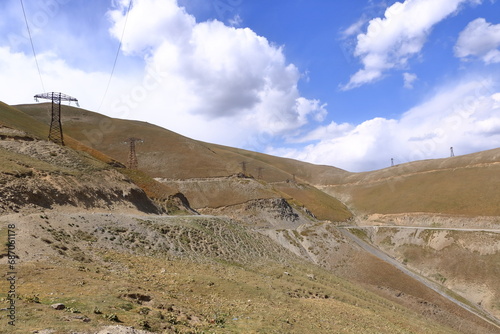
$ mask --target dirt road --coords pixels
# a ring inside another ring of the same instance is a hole
[[[337,229],[347,238],[351,240],[365,251],[394,266],[407,275],[420,282],[449,300],[454,303],[474,314],[498,328],[500,330],[500,320],[483,310],[479,311],[466,304],[459,301],[446,293],[441,286],[425,278],[410,270],[402,264],[393,258],[371,245],[359,238],[349,231],[350,228],[360,228],[360,226],[355,226],[351,227],[341,227]],[[500,233],[499,229],[492,232]],[[443,230],[443,228],[434,228],[439,229]],[[464,229],[456,229],[460,231]],[[483,232],[483,229],[478,230]],[[395,227],[394,225],[389,227]],[[410,227],[414,229],[416,227]],[[490,230],[485,230],[490,232]]]

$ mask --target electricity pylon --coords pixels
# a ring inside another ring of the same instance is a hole
[[[137,169],[138,167],[138,161],[137,159],[135,145],[137,142],[141,143],[144,141],[141,139],[133,137],[132,137],[127,139],[125,143],[128,143],[130,146],[128,161],[129,169]]]
[[[39,94],[33,96],[38,103],[38,99],[46,99],[51,100],[51,120],[49,134],[48,139],[53,142],[64,146],[63,134],[61,120],[61,101],[74,101],[79,106],[77,99],[71,96],[58,92],[52,92]]]
[[[242,165],[242,174],[245,175],[246,175],[246,167],[248,163],[246,161],[243,161],[239,163]]]
[[[263,172],[264,168],[262,167],[258,167],[258,177],[256,178],[261,179],[263,178],[262,170]]]

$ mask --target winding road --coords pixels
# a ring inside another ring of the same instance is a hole
[[[491,324],[500,329],[500,320],[495,317],[484,310],[481,312],[464,303],[463,303],[444,292],[442,287],[426,278],[415,273],[393,258],[358,237],[348,230],[352,228],[363,228],[363,226],[350,226],[346,227],[339,227],[338,230],[347,238],[351,240],[360,247],[367,252],[392,265],[407,275],[420,282],[429,288],[433,290],[450,301],[472,313]],[[500,233],[500,230],[492,229],[494,230],[486,229],[457,229],[435,228],[420,227],[420,229],[451,230],[467,231],[486,232],[491,232]],[[369,227],[381,227],[404,228],[409,228],[416,229],[416,227],[386,226],[366,226]]]

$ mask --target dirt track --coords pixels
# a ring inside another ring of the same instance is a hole
[[[400,270],[407,275],[418,281],[447,299],[474,314],[498,328],[500,330],[500,320],[483,310],[481,312],[461,302],[444,292],[442,288],[436,284],[406,268],[405,266],[393,258],[384,253],[378,249],[370,245],[350,232],[348,226],[343,228],[339,228],[340,232],[347,238],[351,240],[367,252],[388,263],[389,263]],[[496,233],[500,233],[500,230],[495,230]],[[437,229],[443,230],[443,228],[434,228]],[[358,226],[351,228],[360,228]],[[463,228],[458,230],[464,230]]]

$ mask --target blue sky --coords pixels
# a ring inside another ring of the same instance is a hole
[[[10,104],[31,103],[33,95],[46,91],[60,91],[78,98],[82,107],[114,117],[143,120],[196,139],[338,167],[356,172],[388,167],[392,157],[396,163],[449,156],[451,145],[457,155],[500,147],[500,3],[495,0],[412,0],[400,1],[356,0],[350,1],[298,0],[135,0],[127,17],[128,0],[23,0],[41,73],[41,81],[38,75],[19,0],[7,0],[0,2],[0,100]],[[123,38],[116,68],[106,95],[105,91],[122,34]]]

